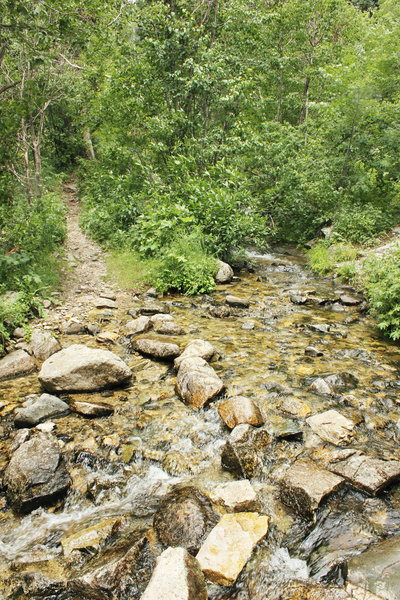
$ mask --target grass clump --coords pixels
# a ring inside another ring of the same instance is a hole
[[[127,288],[139,288],[140,290],[146,285],[152,284],[159,260],[142,258],[139,253],[132,250],[126,250],[122,251],[113,250],[106,258],[106,262],[109,273],[115,276],[120,286]]]
[[[338,243],[332,243],[327,240],[318,242],[308,253],[308,258],[310,266],[314,271],[320,275],[326,275],[336,273],[346,281],[350,281],[355,277],[356,273],[355,261],[358,255],[358,249],[351,244],[341,241]]]

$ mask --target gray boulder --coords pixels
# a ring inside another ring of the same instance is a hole
[[[217,268],[218,266],[218,270],[215,276],[215,279],[216,283],[221,284],[227,283],[231,282],[234,275],[233,269],[230,266],[230,265],[222,261],[218,261]]]
[[[83,345],[77,344],[69,347],[53,355],[43,363],[39,376],[39,380],[48,391],[92,391],[104,389],[127,383],[133,374],[123,360],[108,350],[90,348]]]
[[[187,358],[180,364],[176,381],[176,389],[178,394],[187,405],[196,410],[203,407],[209,401],[216,397],[224,388],[224,384],[211,366],[202,358],[196,356]]]
[[[62,332],[67,335],[81,335],[86,334],[88,330],[84,324],[78,320],[73,318],[72,317],[62,328]]]
[[[57,397],[46,393],[39,396],[35,395],[27,398],[23,403],[22,408],[16,409],[15,414],[15,425],[18,427],[32,427],[48,419],[53,418],[61,417],[69,412],[69,405]]]
[[[3,481],[6,488],[7,498],[14,508],[24,512],[40,505],[56,499],[66,492],[70,484],[70,478],[65,466],[64,461],[57,442],[51,435],[41,434],[21,444],[14,453],[6,470]]]
[[[158,333],[164,335],[169,335],[173,336],[178,335],[182,335],[186,332],[182,327],[173,321],[169,320],[154,325],[154,330]]]
[[[0,360],[0,381],[19,377],[30,374],[36,370],[35,362],[29,354],[23,350],[17,350],[8,354]]]
[[[139,314],[144,315],[167,314],[170,312],[170,308],[166,304],[158,302],[154,300],[149,300],[144,303],[144,305],[138,309]]]
[[[214,354],[214,348],[210,342],[200,339],[194,339],[187,345],[185,349],[180,355],[174,362],[174,366],[178,369],[181,363],[188,358],[193,357],[199,357],[207,361],[211,359]]]
[[[128,321],[124,327],[123,331],[125,336],[131,337],[143,333],[147,331],[152,328],[149,317],[145,316],[142,316],[135,319]]]
[[[180,354],[180,347],[176,344],[161,342],[157,340],[145,338],[141,338],[136,341],[135,345],[135,349],[142,354],[155,358],[168,360],[173,359]]]
[[[50,332],[46,331],[34,330],[32,333],[29,346],[30,350],[37,360],[44,361],[52,355],[62,349],[61,345],[58,341]]]

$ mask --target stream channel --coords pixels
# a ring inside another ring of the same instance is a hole
[[[150,331],[140,336],[178,343],[182,349],[196,337],[211,342],[216,352],[210,364],[225,383],[225,391],[197,412],[185,405],[175,391],[176,373],[172,364],[141,356],[122,333],[130,309],[142,305],[144,299],[125,296],[116,310],[92,310],[88,322],[98,324],[101,331],[118,332],[118,343],[100,344],[93,335],[58,335],[63,348],[77,343],[92,347],[105,347],[121,357],[131,368],[135,376],[127,387],[88,394],[59,394],[65,400],[105,401],[115,409],[111,416],[86,418],[74,412],[55,420],[52,433],[60,444],[72,482],[68,493],[51,506],[40,507],[22,516],[12,511],[3,492],[0,496],[0,599],[99,599],[139,600],[148,582],[156,557],[165,549],[152,529],[153,517],[162,498],[174,487],[192,487],[208,497],[217,486],[241,478],[221,467],[221,452],[230,434],[217,409],[229,397],[241,395],[253,399],[261,410],[271,440],[259,470],[249,479],[257,495],[256,511],[270,517],[268,534],[257,544],[235,584],[228,587],[207,581],[207,596],[212,600],[342,599],[349,598],[400,598],[400,484],[388,477],[376,492],[346,477],[344,484],[324,498],[312,515],[304,515],[293,505],[285,505],[280,483],[289,465],[306,458],[318,464],[334,464],[336,451],[352,450],[382,462],[366,466],[366,472],[383,463],[400,460],[400,347],[381,338],[374,321],[365,314],[364,305],[347,306],[339,301],[340,296],[354,293],[330,278],[317,278],[306,268],[303,254],[285,246],[264,256],[252,255],[253,272],[243,271],[228,285],[219,285],[212,295],[193,297],[167,295],[158,300],[168,305],[174,321],[186,331],[180,336],[160,336]],[[5,469],[12,453],[11,446],[15,432],[13,413],[26,395],[43,392],[35,374],[1,383],[1,470]],[[329,436],[317,434],[306,419],[332,409],[351,420],[353,426],[344,442],[330,443]],[[89,585],[90,574],[135,546],[128,573],[114,572],[112,585]],[[227,293],[249,300],[250,308],[230,308],[230,316],[222,316]],[[310,388],[317,378],[328,378],[330,394]],[[89,528],[97,534],[84,540]],[[222,514],[225,509],[214,505],[215,513]],[[318,352],[304,353],[311,346]]]

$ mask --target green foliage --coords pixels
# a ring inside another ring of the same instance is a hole
[[[106,263],[109,271],[118,281],[121,286],[127,288],[133,288],[142,290],[145,285],[149,286],[152,283],[156,276],[159,260],[154,259],[145,259],[135,252],[131,250],[122,252],[114,250],[106,257]]]
[[[385,231],[396,224],[398,217],[398,209],[393,207],[378,206],[371,204],[359,205],[358,204],[342,204],[335,218],[335,230],[346,239],[356,243],[366,243],[370,241],[379,234]]]
[[[378,327],[392,339],[396,340],[400,339],[400,251],[399,249],[382,258],[376,258],[370,261],[365,267],[365,285],[370,306],[372,313],[378,318]]]
[[[170,290],[182,292],[189,295],[196,294],[209,293],[214,289],[215,285],[214,277],[217,270],[216,265],[216,261],[209,255],[205,252],[202,236],[196,231],[187,236],[177,234],[169,247],[165,251],[160,265],[157,270],[157,275],[154,283],[156,287],[161,293]]]
[[[318,242],[308,253],[308,260],[311,268],[320,275],[325,275],[335,273],[346,281],[352,281],[356,275],[355,261],[358,255],[358,250],[350,244],[342,241],[337,241],[340,239],[337,235],[332,239]]]

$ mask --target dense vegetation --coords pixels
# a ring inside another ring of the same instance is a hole
[[[282,239],[301,244],[317,235],[323,226],[334,223],[337,243],[365,244],[397,222],[400,212],[399,162],[400,150],[400,65],[399,61],[400,7],[397,0],[257,0],[251,3],[241,0],[89,1],[0,0],[0,91],[2,134],[0,145],[1,291],[17,291],[26,308],[40,290],[50,289],[43,267],[63,233],[62,212],[54,191],[54,176],[74,170],[77,174],[84,207],[82,223],[88,233],[113,252],[113,260],[123,265],[145,264],[144,274],[161,290],[176,288],[192,294],[212,289],[216,258],[234,259],[246,245],[263,246]],[[19,308],[0,333],[5,334],[21,317]],[[377,277],[375,286],[386,285]]]

